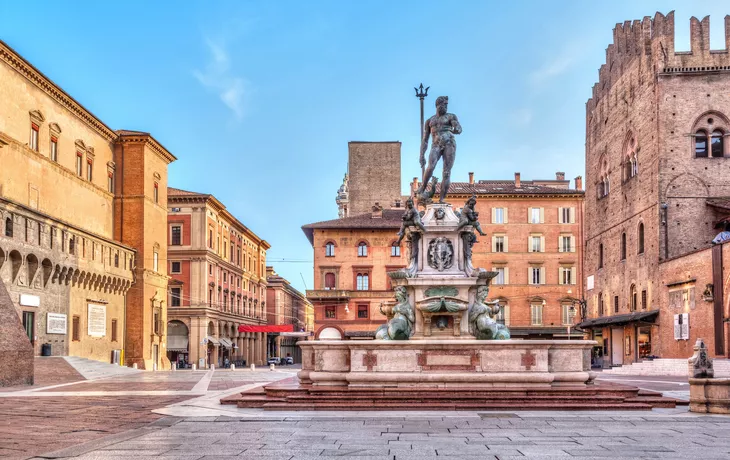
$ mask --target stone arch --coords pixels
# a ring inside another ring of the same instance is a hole
[[[16,250],[12,250],[9,254],[9,258],[11,262],[11,282],[15,282],[17,279],[21,268],[23,263],[23,259],[21,254]]]
[[[0,247],[0,270],[1,270],[4,264],[6,257],[6,255],[4,251]]]
[[[213,321],[209,321],[207,331],[207,335],[210,336],[216,336],[216,330],[215,325]]]
[[[41,263],[42,271],[42,285],[45,289],[51,279],[53,272],[53,264],[48,258],[44,258]]]
[[[664,194],[666,198],[681,197],[685,197],[690,196],[703,198],[709,196],[709,188],[703,179],[693,174],[687,173],[682,173],[671,179],[664,190]]]
[[[29,286],[32,286],[37,273],[38,273],[39,263],[37,256],[31,253],[26,256],[27,280]]]

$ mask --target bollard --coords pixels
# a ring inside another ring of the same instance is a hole
[[[177,363],[171,363],[171,369],[172,371],[176,371],[177,369]]]
[[[138,369],[138,367],[137,363],[133,363],[132,368],[134,369]]]
[[[197,370],[197,366],[196,364],[192,364],[192,371],[196,371]]]
[[[233,371],[235,371],[235,364],[231,364],[230,366],[230,370]]]
[[[210,370],[214,371],[215,370],[215,366],[214,364],[210,364]]]
[[[256,369],[255,364],[251,364],[250,366],[250,370],[253,371],[257,370]]]
[[[153,363],[152,369],[153,373],[155,371],[157,371],[157,364],[155,363]]]
[[[275,366],[274,364],[270,364],[270,371],[274,371],[275,370]]]

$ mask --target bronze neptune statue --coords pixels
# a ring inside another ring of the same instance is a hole
[[[427,167],[417,194],[422,195],[430,179],[439,160],[442,159],[443,171],[439,202],[443,204],[450,185],[450,174],[455,160],[456,144],[453,134],[461,134],[462,128],[456,116],[447,112],[448,96],[441,96],[436,99],[437,113],[426,121],[424,127],[420,153],[420,163],[422,167],[426,164],[425,155],[428,146],[429,136],[431,136],[432,143]]]

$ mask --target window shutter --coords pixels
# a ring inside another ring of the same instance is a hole
[[[577,285],[576,274],[576,267],[571,267],[571,284],[575,285],[576,283]]]
[[[573,224],[575,223],[575,208],[573,207],[571,207],[569,212],[570,214],[570,223]]]
[[[545,267],[540,267],[540,284],[546,284],[546,278]]]
[[[509,269],[508,267],[504,267],[504,283],[505,285],[509,284]]]
[[[503,220],[504,224],[507,224],[508,222],[508,209],[509,208],[505,207],[503,209]]]
[[[496,251],[496,236],[493,235],[491,239],[492,241],[492,248],[491,250],[494,254]]]
[[[504,249],[503,247],[504,252],[508,252],[508,236],[506,235],[503,236],[504,244]]]
[[[496,208],[492,207],[491,210],[491,221],[493,224],[496,223]]]
[[[540,223],[544,223],[544,209],[542,206],[540,209]]]
[[[563,218],[563,209],[565,208],[559,207],[558,210],[558,223],[562,224],[564,223]]]
[[[506,305],[502,308],[504,308],[504,315],[505,325],[508,326],[510,325],[510,309],[509,305]]]
[[[527,252],[533,252],[532,245],[532,236],[528,236],[528,248]]]
[[[558,270],[558,284],[560,285],[564,284],[563,281],[563,267],[559,267]]]
[[[528,283],[526,284],[535,284],[533,283],[532,272],[532,267],[528,267],[527,270]]]
[[[561,235],[559,235],[558,238],[558,252],[562,253],[563,251],[564,253],[563,249],[562,240],[563,236]]]
[[[570,252],[576,252],[576,249],[575,238],[572,234],[570,237]]]
[[[545,252],[545,240],[544,236],[540,236],[540,252]]]

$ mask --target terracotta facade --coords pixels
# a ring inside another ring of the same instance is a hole
[[[267,299],[266,304],[268,324],[280,326],[285,325],[292,325],[292,332],[300,336],[272,332],[268,332],[268,356],[273,357],[292,357],[295,364],[301,364],[301,350],[297,345],[298,340],[306,340],[312,336],[314,325],[314,308],[305,295],[292,287],[289,281],[278,275],[270,265],[267,269]]]
[[[676,52],[674,41],[674,15],[658,13],[653,17],[617,25],[596,85],[586,107],[586,207],[585,230],[585,289],[591,319],[617,317],[613,323],[591,328],[595,337],[602,342],[603,365],[618,365],[652,356],[667,358],[688,358],[696,336],[714,340],[716,323],[727,316],[727,305],[722,305],[722,316],[710,302],[698,301],[697,293],[704,291],[707,266],[713,267],[706,250],[717,232],[714,226],[726,212],[713,205],[712,198],[730,196],[727,178],[730,168],[728,108],[730,104],[730,56],[730,18],[725,19],[727,45],[725,50],[711,51],[709,47],[709,18],[690,20],[691,52]],[[694,306],[686,311],[668,300],[682,285],[695,293]],[[674,339],[675,314],[689,313],[689,339]],[[650,314],[639,321],[626,321],[627,315]],[[722,325],[718,343],[726,341],[727,325]],[[727,347],[715,348],[713,340],[712,351],[727,353]]]

